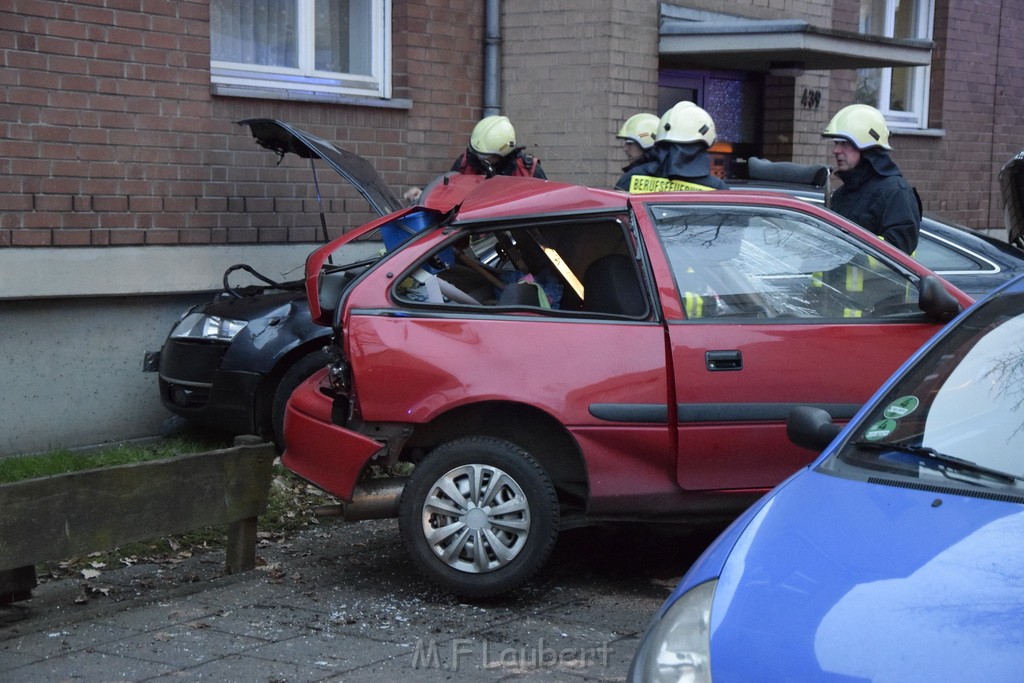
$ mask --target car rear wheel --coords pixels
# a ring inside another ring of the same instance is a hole
[[[557,494],[542,466],[524,450],[508,441],[489,437],[467,437],[444,443],[433,450],[413,471],[402,495],[398,519],[403,541],[414,562],[433,580],[461,597],[475,599],[491,597],[514,589],[532,577],[548,558],[557,536],[559,516]]]
[[[283,431],[285,410],[288,400],[292,393],[298,386],[315,372],[328,364],[329,358],[328,353],[320,349],[298,359],[284,374],[274,390],[271,411],[271,427],[273,440],[279,450],[284,450],[284,436]]]

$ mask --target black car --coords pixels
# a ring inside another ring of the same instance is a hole
[[[159,384],[162,403],[173,413],[197,424],[236,434],[253,433],[282,444],[284,406],[294,387],[326,363],[325,347],[332,330],[312,323],[302,280],[279,283],[254,272],[264,286],[231,287],[231,275],[249,266],[235,265],[225,273],[224,289],[212,302],[191,308],[175,325],[159,354]],[[972,230],[927,217],[923,221],[917,257],[920,262],[975,298],[1024,271],[1024,251]],[[325,163],[358,189],[378,214],[385,215],[404,205],[365,159],[285,123],[267,119],[252,119],[238,122],[248,127],[260,145],[280,155],[289,153]],[[818,203],[824,202],[823,184],[828,168],[751,159],[751,180],[729,180],[730,188],[775,189]],[[375,261],[383,244],[376,242],[365,244],[365,251],[345,255],[353,268]]]
[[[918,261],[975,299],[1024,272],[1024,249],[970,228],[947,222],[926,213],[922,219],[919,243],[914,255]],[[773,162],[752,156],[748,161],[748,179],[729,179],[729,189],[776,190],[797,196],[807,201],[821,204],[825,202],[825,191],[829,173],[828,167],[823,165],[804,165],[787,162]],[[1008,170],[1001,175],[1003,182],[1007,184],[1014,175],[1008,171],[1015,163],[1024,170],[1024,151],[1007,165]],[[1010,238],[1022,239],[1015,235]]]
[[[159,352],[159,389],[162,403],[173,413],[196,424],[235,434],[257,434],[281,444],[284,405],[295,386],[326,363],[325,348],[332,330],[312,323],[302,280],[275,282],[243,264],[231,266],[224,275],[224,289],[211,302],[193,307],[179,319]],[[317,137],[270,119],[250,119],[237,122],[248,127],[258,144],[282,156],[289,153],[313,160],[311,181],[316,182],[315,160],[320,160],[354,185],[378,215],[387,215],[404,205],[366,160]],[[348,258],[353,266],[377,260],[382,243],[367,242],[354,251],[334,258]],[[247,271],[265,284],[242,287],[231,286],[231,279],[238,271]]]

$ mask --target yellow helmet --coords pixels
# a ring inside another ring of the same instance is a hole
[[[514,128],[507,117],[495,115],[486,117],[477,123],[470,136],[470,148],[478,154],[485,155],[495,154],[503,157],[508,155],[516,149],[516,137]]]
[[[704,109],[689,101],[682,101],[673,106],[661,117],[656,136],[656,142],[669,141],[685,143],[694,142],[702,142],[709,147],[713,145],[717,137],[714,121]]]
[[[660,119],[656,115],[647,113],[638,113],[627,119],[618,132],[616,137],[634,142],[644,149],[648,149],[653,146]]]
[[[889,131],[883,115],[876,108],[862,104],[854,104],[843,108],[833,117],[822,133],[822,137],[847,140],[860,150],[876,147],[890,150],[889,139]]]

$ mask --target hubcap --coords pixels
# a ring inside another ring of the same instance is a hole
[[[528,538],[530,522],[529,503],[520,485],[509,475],[499,468],[485,465],[472,464],[454,468],[439,478],[429,490],[422,509],[423,533],[433,552],[452,568],[469,573],[482,573],[492,571],[509,563],[520,553]]]

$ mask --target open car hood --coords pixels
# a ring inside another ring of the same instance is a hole
[[[403,203],[366,159],[327,141],[274,119],[253,118],[238,121],[238,125],[247,125],[258,144],[283,156],[290,152],[302,158],[321,159],[354,186],[381,217],[403,208]]]
[[[1024,151],[1021,151],[1002,168],[999,174],[1001,192],[1005,207],[1005,219],[1007,231],[1007,242],[1024,249],[1024,193]]]

